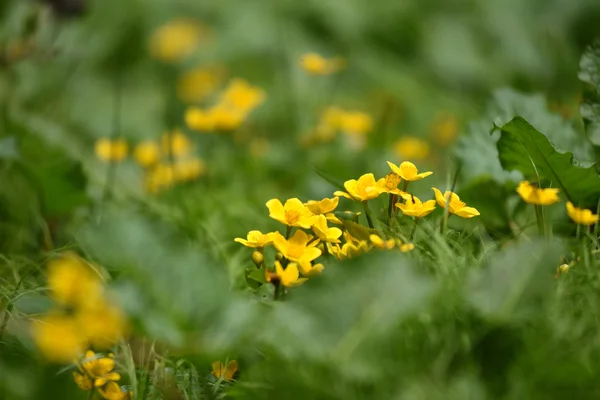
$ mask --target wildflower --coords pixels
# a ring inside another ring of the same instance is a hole
[[[250,85],[247,81],[238,78],[239,79],[232,79],[220,97],[220,104],[242,112],[247,113],[254,109],[263,103],[266,97],[265,93],[261,88]]]
[[[211,108],[210,112],[212,115],[213,120],[214,118],[215,129],[222,131],[232,131],[240,127],[246,118],[246,112],[238,109],[219,104]]]
[[[565,274],[569,272],[571,266],[570,265],[565,263],[565,264],[560,265],[557,269],[556,274]]]
[[[435,208],[436,200],[429,200],[424,203],[421,200],[414,196],[406,197],[405,204],[400,203],[396,203],[396,207],[400,208],[404,215],[410,216],[418,218],[422,218],[430,214]]]
[[[169,22],[155,31],[150,40],[150,51],[153,57],[166,62],[177,62],[191,55],[200,43],[205,30],[199,22],[187,19],[177,19]]]
[[[318,238],[325,242],[340,243],[339,237],[342,235],[342,231],[338,228],[334,227],[329,228],[327,224],[327,218],[323,215],[319,215],[315,217],[315,221],[312,227],[313,232],[316,234]]]
[[[257,230],[253,230],[248,232],[246,240],[242,238],[238,238],[234,239],[234,241],[242,244],[247,247],[254,248],[262,248],[273,243],[273,239],[274,233],[270,233],[264,234]]]
[[[383,178],[378,181],[376,181],[372,173],[362,175],[358,180],[351,179],[345,182],[344,186],[347,192],[337,191],[333,194],[336,196],[342,196],[352,200],[361,201],[365,201],[377,198],[384,190],[383,186],[385,179]]]
[[[537,205],[550,205],[555,203],[559,201],[558,195],[559,189],[557,188],[550,188],[544,189],[538,188],[531,184],[527,181],[524,181],[519,184],[517,188],[517,192],[526,203]]]
[[[106,138],[102,138],[96,141],[95,147],[95,151],[96,155],[100,160],[105,161],[114,161],[118,162],[122,161],[127,157],[128,151],[128,144],[124,139],[120,139],[112,140]]]
[[[146,168],[151,166],[155,164],[159,161],[161,152],[158,144],[153,141],[145,141],[140,143],[135,147],[134,152],[134,158],[137,163]]]
[[[84,375],[93,379],[94,387],[100,387],[111,381],[118,381],[121,377],[119,373],[113,371],[115,364],[114,360],[110,357],[98,357],[93,351],[89,350],[85,353],[85,358],[81,363],[79,368],[82,373],[78,375]],[[77,382],[78,378],[75,379]]]
[[[101,297],[102,287],[99,278],[83,260],[73,253],[68,252],[62,254],[61,257],[51,260],[48,264],[48,285],[52,298],[58,303],[62,305],[79,306],[84,306],[95,303]]]
[[[432,129],[433,137],[437,144],[441,146],[447,146],[453,142],[456,138],[458,134],[459,126],[457,118],[452,115],[448,114],[439,114],[436,118],[433,125]]]
[[[307,277],[311,277],[319,274],[323,271],[324,267],[323,264],[319,263],[317,264],[313,264],[309,261],[303,260],[301,260],[298,264],[299,269],[303,276]]]
[[[251,258],[255,266],[258,268],[263,264],[264,260],[264,256],[262,252],[260,251],[256,251],[256,250],[252,252]]]
[[[566,206],[568,215],[575,223],[583,225],[593,225],[599,221],[599,216],[593,214],[591,210],[585,209],[581,209],[576,207],[569,201],[567,201]]]
[[[162,150],[164,153],[173,155],[175,157],[180,157],[185,155],[189,153],[192,148],[192,144],[188,137],[183,133],[179,130],[172,131],[174,132],[164,134],[162,138]]]
[[[438,205],[448,209],[449,213],[454,214],[462,218],[472,218],[481,214],[475,208],[471,207],[467,207],[465,202],[461,201],[458,195],[450,191],[446,191],[443,195],[437,188],[432,188],[435,193],[435,195]]]
[[[203,110],[198,107],[191,107],[186,110],[185,116],[185,120],[186,124],[189,128],[197,131],[206,132],[210,132],[214,130],[216,126],[216,119],[214,113],[209,110]]]
[[[397,188],[401,180],[400,176],[392,172],[387,175],[381,185],[385,193],[393,194],[400,196],[407,196],[407,193]]]
[[[92,380],[87,374],[83,374],[79,372],[74,371],[73,374],[73,378],[75,382],[79,388],[85,391],[91,390],[93,386],[93,384]]]
[[[282,285],[286,287],[291,287],[298,286],[302,284],[308,280],[307,278],[299,278],[298,264],[294,263],[289,263],[284,270],[280,262],[281,261],[275,261],[275,272],[277,277]]]
[[[300,64],[303,69],[307,72],[313,75],[329,75],[336,72],[341,69],[344,65],[344,60],[340,58],[325,59],[320,55],[316,53],[308,53],[302,55],[300,60]]]
[[[175,181],[181,182],[185,182],[193,180],[205,174],[206,170],[206,164],[201,158],[193,157],[185,160],[177,160],[173,165],[173,177]]]
[[[178,81],[177,88],[178,97],[183,101],[189,103],[194,103],[202,101],[216,90],[222,79],[222,72],[218,67],[210,66],[208,67],[198,67],[191,70],[182,75]]]
[[[175,179],[175,175],[174,168],[171,164],[160,163],[147,172],[146,178],[146,186],[148,191],[152,193],[156,193],[161,190],[172,185]]]
[[[303,204],[315,215],[331,213],[333,211],[337,208],[339,201],[339,197],[332,198],[325,198],[319,201],[311,200]]]
[[[359,241],[347,242],[342,245],[336,244],[327,243],[327,247],[330,254],[341,260],[348,259],[355,257],[366,252],[370,249],[369,245],[365,240]]]
[[[392,249],[396,246],[396,242],[393,238],[386,240],[384,240],[379,236],[375,234],[370,234],[369,238],[372,244],[378,249]]]
[[[104,300],[91,307],[84,309],[78,311],[75,315],[78,325],[79,333],[85,337],[95,348],[108,348],[118,341],[122,336],[126,328],[126,321],[124,316],[120,309]]]
[[[218,379],[222,379],[226,381],[231,381],[238,370],[238,362],[235,360],[230,360],[225,367],[222,362],[216,361],[212,363],[212,369],[211,374]]]
[[[307,261],[311,261],[317,258],[321,255],[321,251],[316,247],[319,242],[319,239],[309,242],[311,238],[303,230],[297,230],[289,239],[285,239],[281,234],[275,232],[273,239],[273,243],[277,250],[282,253],[285,258],[292,261],[298,261],[302,260]]]
[[[32,328],[33,336],[37,346],[41,352],[49,361],[61,363],[69,363],[74,359],[78,358],[83,350],[85,338],[80,333],[76,322],[71,318],[67,316],[54,313],[46,315],[33,323]]]
[[[417,160],[422,160],[428,157],[430,151],[429,144],[421,139],[414,137],[405,137],[400,139],[396,142],[394,146],[396,154],[401,158]]]
[[[119,385],[116,382],[112,381],[106,384],[103,388],[98,389],[99,394],[106,400],[126,400],[131,398],[130,393],[123,391]]]
[[[307,207],[297,198],[291,198],[286,201],[284,206],[278,199],[271,199],[266,204],[270,212],[269,217],[289,226],[295,226],[308,229],[313,225],[314,221],[313,215]]]
[[[373,126],[373,121],[371,117],[367,114],[362,112],[354,111],[350,111],[342,114],[340,122],[340,127],[342,131],[349,134],[360,135],[365,134],[372,130]]]
[[[413,243],[404,243],[400,245],[400,248],[401,252],[405,253],[406,252],[412,251],[415,247]]]
[[[403,162],[398,166],[388,161],[387,162],[392,171],[404,180],[410,182],[422,179],[432,174],[432,172],[426,172],[418,173],[417,167],[412,163],[407,161]]]

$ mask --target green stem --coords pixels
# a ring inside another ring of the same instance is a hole
[[[440,232],[443,236],[444,235],[448,224],[447,223],[448,220],[452,214],[448,213],[446,209],[444,213],[440,222]]]
[[[371,216],[371,212],[368,206],[368,201],[364,201],[362,202],[364,207],[366,217],[368,224],[371,229],[374,229],[374,226],[373,221]]]
[[[415,222],[414,226],[411,233],[409,241],[410,240],[412,242],[417,229],[418,224],[420,220],[420,218],[415,218],[414,222]]]
[[[578,242],[580,238],[581,228],[581,224],[577,224],[576,234],[576,238]]]
[[[286,240],[289,239],[292,229],[292,226],[288,226],[290,225],[286,226],[286,234],[285,236]]]
[[[389,228],[390,225],[394,204],[394,199],[395,195],[391,194],[389,194],[388,209],[388,217],[387,222]]]
[[[540,236],[546,236],[544,221],[543,213],[542,209],[540,205],[535,205],[536,218],[538,227],[538,232]]]

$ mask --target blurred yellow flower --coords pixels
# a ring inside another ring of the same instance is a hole
[[[237,360],[230,360],[225,367],[222,362],[216,361],[212,363],[212,367],[211,374],[218,379],[222,379],[221,378],[225,381],[231,381],[238,370],[239,369]]]
[[[312,261],[321,255],[321,250],[315,247],[320,243],[318,239],[312,241],[308,234],[301,230],[297,230],[287,241],[280,233],[276,232],[273,237],[273,243],[276,249],[287,259],[293,261]]]
[[[578,224],[585,225],[593,225],[599,221],[599,216],[592,213],[592,211],[575,207],[571,201],[567,201],[566,206],[568,214],[572,221]]]
[[[415,247],[413,243],[403,243],[400,247],[401,252],[405,253],[406,252],[412,251]]]
[[[34,321],[32,325],[32,331],[33,337],[37,346],[43,355],[50,361],[60,363],[70,363],[82,354],[85,343],[85,338],[81,334],[78,326],[74,320],[68,316],[55,313],[51,313],[40,318]]]
[[[181,160],[177,160],[173,165],[174,180],[178,182],[185,182],[193,180],[205,174],[206,170],[206,164],[201,158],[197,157],[192,157],[187,159]]]
[[[340,260],[348,259],[352,258],[369,251],[370,247],[367,241],[361,240],[363,241],[358,241],[346,242],[341,246],[337,244],[326,243],[328,252]]]
[[[316,264],[312,264],[310,261],[302,260],[297,264],[302,275],[306,277],[311,277],[320,274],[324,269],[324,265],[320,263]]]
[[[329,213],[333,211],[337,208],[339,201],[339,197],[332,198],[325,198],[319,201],[310,200],[304,204],[312,213],[316,215]]]
[[[149,49],[153,57],[165,62],[177,62],[191,55],[206,36],[207,29],[200,23],[194,20],[181,18],[172,20],[158,28],[150,38]]]
[[[299,275],[298,265],[295,263],[289,263],[285,269],[284,269],[279,261],[275,261],[275,272],[282,285],[286,287],[292,287],[297,286],[302,284],[308,280],[307,278],[300,278]]]
[[[113,141],[107,138],[102,138],[97,140],[95,144],[95,151],[96,155],[100,160],[105,161],[117,161],[115,162],[123,161],[127,157],[128,151],[128,146],[127,142],[123,139],[117,139]]]
[[[387,240],[384,240],[379,236],[375,234],[371,234],[370,236],[369,234],[369,239],[376,249],[392,249],[394,248],[396,244],[396,240],[392,238]]]
[[[109,400],[127,400],[131,398],[130,393],[123,391],[117,383],[112,381],[106,384],[103,389],[99,387],[98,392],[104,399]]]
[[[75,253],[69,252],[65,252],[59,257],[48,262],[48,275],[47,279],[51,297],[58,303],[62,305],[81,307],[85,307],[98,302],[102,294],[102,284],[99,277],[84,260],[78,257]]]
[[[429,172],[418,173],[417,167],[412,163],[407,161],[403,162],[398,166],[388,161],[387,162],[393,173],[397,174],[402,179],[409,182],[423,179],[433,174]]]
[[[459,124],[458,119],[454,116],[450,114],[445,113],[441,113],[436,116],[434,123],[432,127],[432,132],[434,141],[440,146],[447,146],[454,142],[458,135],[459,129]]]
[[[209,110],[214,120],[215,128],[216,130],[225,131],[231,131],[235,130],[240,127],[246,118],[246,113],[238,109],[219,104]]]
[[[180,78],[177,85],[177,91],[179,99],[188,103],[195,103],[203,101],[210,95],[216,91],[221,82],[223,73],[220,68],[213,66],[198,67],[184,73]]]
[[[79,388],[85,391],[91,390],[93,386],[93,383],[91,379],[88,375],[78,372],[74,371],[73,374],[73,378],[75,382]]]
[[[436,199],[439,206],[443,207],[448,209],[449,213],[454,214],[462,218],[472,218],[481,214],[475,208],[466,206],[466,203],[460,200],[459,196],[453,192],[447,191],[442,194],[441,191],[436,188],[432,188],[435,194]]]
[[[170,187],[174,183],[175,179],[175,174],[173,165],[163,163],[159,163],[154,167],[147,172],[146,179],[146,186],[147,190],[151,193],[156,193],[164,189]]]
[[[306,53],[301,56],[300,60],[300,64],[303,69],[307,72],[314,75],[328,75],[336,72],[343,68],[346,62],[341,58],[338,57],[330,59],[325,59],[320,55],[316,53]]]
[[[221,95],[219,104],[239,111],[243,113],[248,113],[263,103],[266,97],[265,93],[261,88],[253,86],[243,79],[238,78],[236,79],[232,79]]]
[[[339,237],[342,236],[342,231],[338,228],[335,227],[329,228],[327,224],[327,218],[323,215],[319,215],[315,217],[315,221],[312,227],[313,231],[318,238],[324,242],[340,243]]]
[[[161,154],[160,147],[156,142],[152,141],[143,141],[136,145],[134,152],[134,158],[137,163],[143,167],[147,168],[155,164],[159,161]]]
[[[295,226],[308,229],[313,225],[314,221],[312,212],[297,198],[291,198],[286,201],[284,206],[279,199],[272,199],[267,202],[266,205],[269,210],[269,217],[289,226]]]
[[[542,189],[535,186],[531,184],[527,181],[522,181],[518,186],[516,190],[522,199],[527,203],[537,205],[550,205],[558,202],[559,200],[558,194],[559,190],[558,188],[552,188]]]
[[[186,124],[190,129],[202,132],[213,132],[216,128],[216,121],[215,114],[210,110],[204,110],[198,107],[191,107],[186,110],[185,115],[185,120]]]
[[[396,203],[396,207],[400,208],[404,215],[410,216],[418,218],[422,218],[428,215],[435,210],[436,200],[429,200],[424,203],[418,198],[414,196],[410,196],[405,198],[405,203]]]
[[[397,155],[401,158],[416,160],[422,160],[428,157],[430,150],[429,144],[421,139],[414,137],[403,137],[394,144],[394,148]]]
[[[242,244],[247,247],[252,248],[260,248],[264,247],[273,243],[273,239],[274,233],[270,233],[264,234],[257,230],[253,230],[248,232],[247,239],[239,238],[235,238],[234,241]]]
[[[345,133],[353,135],[355,134],[358,135],[365,134],[371,131],[373,127],[373,121],[370,115],[363,112],[355,111],[349,111],[342,114],[340,124],[341,130]]]
[[[90,344],[96,348],[108,348],[115,344],[123,335],[126,329],[126,322],[125,317],[119,308],[111,304],[105,300],[98,303],[93,307],[88,308],[78,311],[75,315],[77,321],[80,334],[87,338]]]
[[[110,357],[100,357],[92,351],[88,350],[85,355],[84,361],[83,359],[79,365],[79,368],[82,373],[73,373],[79,375],[79,378],[75,378],[76,382],[79,380],[84,380],[83,376],[93,379],[94,383],[93,387],[99,387],[103,386],[110,381],[117,381],[121,379],[121,377],[119,373],[113,371],[115,364],[114,360]]]
[[[161,145],[163,153],[171,155],[175,157],[180,157],[188,154],[192,149],[192,144],[188,137],[184,133],[177,129],[169,133],[165,133],[162,137]]]
[[[339,191],[334,192],[334,196],[342,196],[352,200],[361,201],[365,201],[377,198],[382,193],[385,191],[384,187],[385,177],[376,182],[374,175],[371,173],[362,175],[358,180],[351,179],[345,182],[344,186],[347,192]]]

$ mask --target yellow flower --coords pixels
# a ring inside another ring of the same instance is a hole
[[[212,369],[211,374],[218,379],[222,379],[221,378],[225,381],[231,381],[238,370],[239,369],[237,360],[230,360],[225,367],[222,362],[216,361],[212,363]]]
[[[277,250],[282,253],[285,258],[292,261],[311,261],[317,258],[321,255],[321,250],[315,247],[320,243],[318,239],[309,243],[310,238],[303,230],[297,230],[287,241],[282,235],[277,232],[273,235],[273,243]]]
[[[358,180],[349,180],[344,183],[344,186],[347,192],[337,191],[333,194],[336,196],[342,196],[352,200],[365,201],[377,198],[379,195],[385,191],[383,187],[385,179],[383,178],[377,181],[372,173],[362,175]]]
[[[320,263],[316,264],[313,265],[310,261],[302,260],[298,263],[298,264],[300,272],[301,272],[303,276],[307,277],[311,277],[320,274],[324,270],[324,266]]]
[[[308,229],[313,225],[314,221],[313,215],[309,209],[297,198],[291,198],[286,201],[284,206],[278,199],[271,199],[266,204],[269,210],[269,217],[289,226],[294,226]]]
[[[210,110],[215,123],[215,129],[222,131],[232,131],[240,127],[246,118],[246,112],[241,110],[220,104],[218,104]]]
[[[149,192],[156,193],[163,189],[168,187],[172,185],[175,179],[175,173],[173,165],[161,163],[156,165],[156,166],[147,172],[146,179],[146,186]]]
[[[400,203],[396,203],[396,207],[400,208],[404,215],[410,216],[418,218],[422,218],[430,214],[435,208],[436,200],[429,200],[424,203],[421,202],[421,200],[414,196],[406,197],[405,204]]]
[[[435,193],[435,195],[438,205],[445,208],[448,208],[449,213],[454,214],[462,218],[472,218],[481,214],[475,208],[471,207],[467,207],[465,203],[461,201],[458,195],[450,191],[446,191],[443,195],[437,188],[432,188]]]
[[[128,151],[128,146],[127,142],[123,139],[117,139],[113,141],[107,138],[102,138],[97,140],[95,144],[95,151],[96,155],[100,160],[105,161],[114,161],[118,162],[122,161],[127,157]]]
[[[301,67],[307,72],[314,75],[328,75],[334,73],[343,68],[345,62],[342,58],[338,58],[326,59],[316,53],[306,53],[301,56],[300,63]]]
[[[185,155],[189,153],[192,148],[192,144],[188,137],[183,133],[179,130],[175,130],[169,134],[169,133],[163,135],[162,140],[162,151],[166,154],[170,154],[176,157],[180,157]]]
[[[576,207],[569,201],[567,201],[566,206],[568,215],[575,223],[583,225],[593,225],[599,221],[599,216],[593,214],[590,210],[586,209],[581,209]]]
[[[327,224],[327,218],[323,215],[319,215],[314,218],[316,219],[312,228],[313,232],[317,235],[318,238],[325,242],[340,243],[339,237],[342,235],[342,231],[338,228],[333,227],[329,228]]]
[[[401,158],[416,160],[422,160],[426,158],[429,154],[430,148],[428,143],[418,138],[414,137],[405,137],[400,139],[396,142],[394,146],[396,154]]]
[[[413,243],[405,243],[400,246],[401,253],[402,252],[408,252],[414,249],[415,247]]]
[[[193,157],[185,160],[177,160],[173,166],[173,177],[175,181],[181,182],[185,182],[193,180],[205,174],[206,169],[206,165],[203,160],[197,157]]]
[[[291,287],[298,286],[302,284],[308,280],[307,278],[299,278],[299,274],[298,265],[295,263],[291,263],[284,269],[279,261],[275,261],[275,266],[276,274],[282,285],[286,287]]]
[[[247,247],[252,248],[260,248],[264,247],[273,243],[274,233],[270,233],[264,234],[257,230],[253,230],[248,232],[247,236],[247,240],[240,238],[235,238],[234,241],[242,244]]]
[[[80,371],[85,373],[86,376],[91,377],[94,381],[94,387],[99,387],[103,386],[110,381],[118,381],[121,377],[119,373],[113,371],[115,364],[114,360],[110,357],[98,357],[92,350],[88,350],[85,355],[85,359],[81,362]]]
[[[396,240],[392,238],[387,240],[384,240],[379,236],[375,234],[370,234],[369,238],[372,244],[378,249],[392,249],[394,248],[396,244]]]
[[[106,384],[103,389],[99,387],[98,392],[104,399],[109,400],[125,400],[130,399],[130,394],[122,390],[116,382],[112,381]]]
[[[93,307],[81,310],[75,314],[79,328],[80,334],[85,336],[92,345],[96,348],[109,348],[121,338],[126,328],[126,322],[125,317],[119,308],[111,304],[108,304],[105,300],[98,303]]]
[[[527,181],[524,181],[519,184],[517,188],[517,192],[526,203],[537,205],[550,205],[558,202],[559,200],[558,194],[559,190],[558,188],[552,188],[542,189],[535,186],[531,184]]]
[[[386,175],[385,179],[382,183],[382,187],[385,193],[394,194],[399,196],[403,196],[403,197],[408,195],[407,193],[397,188],[398,184],[401,182],[401,178],[396,174],[392,172]]]
[[[342,245],[336,244],[327,243],[327,248],[330,254],[341,260],[353,258],[354,257],[369,251],[370,249],[369,244],[364,240],[362,241],[348,242]]]
[[[393,173],[397,174],[402,179],[409,182],[413,181],[420,180],[432,174],[432,172],[428,172],[418,173],[417,167],[412,163],[407,161],[403,162],[398,166],[388,161],[387,162]]]
[[[53,314],[49,314],[33,322],[32,329],[33,337],[40,351],[49,361],[61,363],[70,363],[81,355],[84,346],[85,338],[81,333],[78,326],[73,319],[65,315]]]
[[[325,198],[319,201],[311,200],[304,204],[312,213],[316,215],[329,213],[333,211],[337,208],[339,201],[339,197],[332,198]]]
[[[210,66],[208,67],[198,67],[191,70],[182,75],[178,81],[177,90],[178,96],[183,102],[194,103],[202,101],[216,90],[222,79],[222,71],[218,67]]]
[[[367,114],[362,112],[354,111],[350,111],[343,114],[340,122],[342,131],[349,134],[365,134],[372,130],[373,126],[373,121],[371,117]]]
[[[187,126],[191,129],[202,132],[210,132],[215,130],[217,121],[214,113],[210,110],[203,110],[198,107],[191,107],[186,110],[185,117],[185,121]]]
[[[93,383],[90,377],[85,374],[83,374],[79,372],[74,371],[73,374],[73,378],[75,382],[79,388],[85,391],[91,390],[93,386]]]
[[[50,294],[55,301],[61,305],[78,306],[87,306],[98,301],[102,293],[102,287],[101,282],[98,276],[85,262],[74,253],[66,252],[58,258],[51,260],[48,264],[48,276],[47,278]]]
[[[205,30],[199,22],[187,19],[175,19],[157,29],[151,37],[149,46],[152,56],[160,60],[167,62],[176,62],[191,55],[200,43],[202,38],[203,31]]]
[[[439,114],[436,118],[432,128],[433,137],[437,144],[441,146],[447,146],[453,142],[456,138],[458,134],[459,128],[459,123],[456,117],[452,115],[443,113],[445,114]]]
[[[261,88],[250,85],[247,81],[238,78],[231,80],[220,97],[220,104],[226,107],[229,107],[240,112],[247,113],[254,109],[263,103],[266,97],[265,93]]]
[[[134,152],[134,158],[138,164],[139,164],[143,167],[149,167],[155,164],[159,161],[161,153],[159,145],[153,141],[144,141],[135,146]]]

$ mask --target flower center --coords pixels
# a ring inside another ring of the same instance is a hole
[[[286,221],[287,221],[292,224],[297,222],[299,220],[300,216],[299,212],[295,210],[287,210],[285,211],[285,215]]]
[[[396,189],[398,185],[401,181],[401,178],[396,174],[392,172],[393,173],[389,173],[386,177],[385,183],[385,187],[390,190],[392,189]]]

